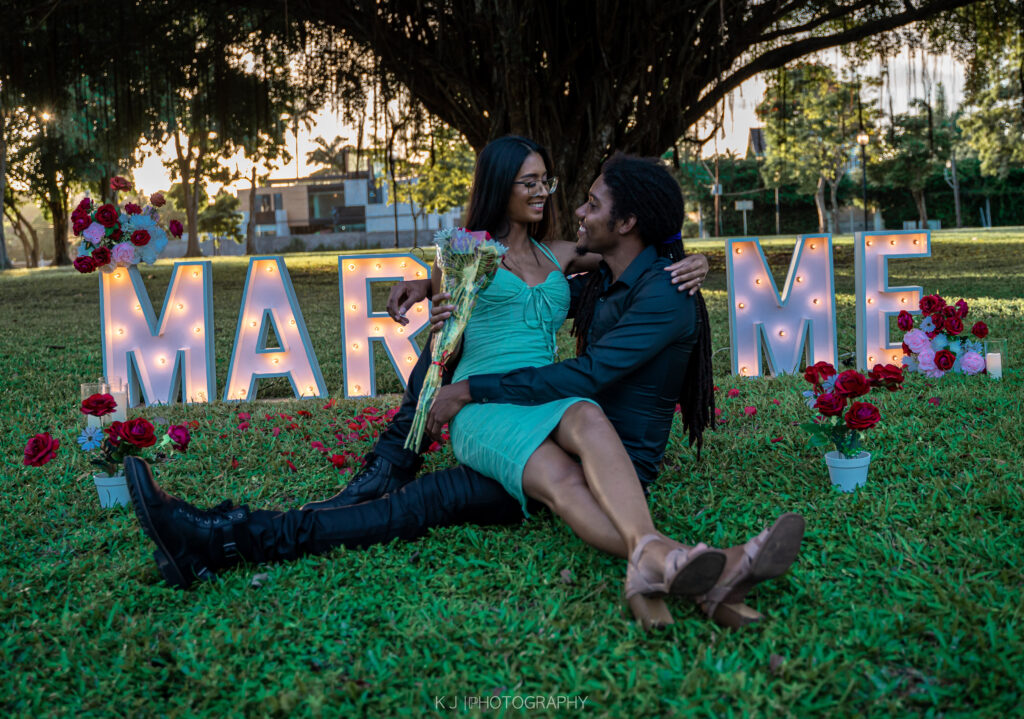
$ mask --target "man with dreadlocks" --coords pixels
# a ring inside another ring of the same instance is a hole
[[[565,397],[587,397],[597,401],[618,433],[645,488],[657,477],[678,402],[690,442],[700,453],[704,432],[714,417],[714,404],[709,321],[702,294],[677,293],[664,269],[684,256],[680,229],[684,219],[684,202],[679,185],[659,161],[616,153],[605,165],[576,214],[580,220],[577,251],[601,254],[603,259],[599,271],[573,278],[571,316],[574,312],[578,357],[543,367],[526,367],[499,375],[477,375],[440,389],[428,418],[428,432],[437,437],[442,427],[468,402],[541,404]],[[805,525],[801,516],[789,513],[745,545],[729,548],[727,566],[714,590],[697,599],[706,613],[725,625],[740,626],[760,619],[760,615],[741,602],[754,583],[782,575],[796,558]],[[434,322],[445,320],[452,307],[438,304],[435,297]]]

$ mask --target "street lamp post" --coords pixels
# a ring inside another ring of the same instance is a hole
[[[869,140],[869,135],[863,131],[858,134],[856,138],[861,150],[862,178],[863,221],[865,233],[868,229],[868,217],[867,194],[866,171],[866,146]]]

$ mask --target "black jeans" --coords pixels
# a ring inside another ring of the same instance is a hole
[[[408,540],[423,536],[430,528],[469,523],[480,525],[511,524],[523,521],[521,506],[500,484],[467,467],[461,466],[427,474],[380,498],[355,505],[325,510],[253,511],[236,539],[240,552],[247,560],[257,562],[297,558],[304,555],[324,553],[337,546],[354,548],[389,542],[397,538]],[[412,372],[399,410],[375,446],[374,452],[401,468],[415,471],[420,463],[419,455],[404,448],[405,438],[411,426],[420,390],[430,364],[429,343]]]

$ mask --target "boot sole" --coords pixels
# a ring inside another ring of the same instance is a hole
[[[145,504],[141,498],[141,493],[137,486],[138,479],[134,473],[126,470],[126,478],[130,496],[137,516],[143,531],[158,547],[154,552],[154,557],[161,575],[169,585],[182,589],[188,589],[191,584],[186,578],[180,567],[171,559],[171,555],[157,533]]]

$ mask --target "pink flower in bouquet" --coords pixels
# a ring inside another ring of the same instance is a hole
[[[918,353],[918,360],[920,372],[932,378],[941,378],[945,373],[936,366],[934,350],[929,347]]]
[[[189,429],[186,425],[171,425],[166,433],[172,439],[172,445],[175,450],[183,452],[186,451],[191,440]]]
[[[136,215],[141,214],[142,210],[138,204],[134,203],[125,203],[124,210],[125,214],[130,215]]]
[[[177,220],[171,220],[169,224],[169,230],[170,234],[177,238],[181,238],[183,231],[183,227],[181,222]]]
[[[101,223],[89,221],[90,223],[83,231],[82,236],[88,241],[95,245],[101,241],[105,235],[106,229]]]
[[[913,317],[908,311],[903,310],[899,312],[897,319],[897,325],[900,330],[905,332],[910,331],[913,327]]]
[[[74,260],[73,265],[75,269],[81,273],[91,273],[97,269],[97,265],[93,258],[88,255],[81,255]]]
[[[133,232],[130,238],[130,242],[134,245],[139,247],[147,245],[151,239],[150,234],[147,230],[141,229]]]
[[[56,452],[60,445],[60,441],[53,438],[47,431],[33,436],[25,446],[23,455],[23,464],[26,466],[33,466],[38,467],[44,465],[56,457]]]
[[[135,264],[135,246],[130,242],[123,242],[114,246],[112,250],[112,258],[115,263],[126,265]]]
[[[945,319],[944,326],[944,330],[951,335],[958,335],[964,330],[962,320],[957,316],[953,316]]]
[[[988,335],[989,331],[987,324],[981,321],[977,321],[973,326],[971,331],[973,335],[980,339],[984,339]]]
[[[939,295],[926,295],[920,301],[919,306],[921,310],[926,316],[931,314],[938,310],[946,304],[944,300]]]
[[[95,213],[94,220],[105,227],[112,227],[117,224],[120,216],[118,211],[113,205],[108,203],[101,206]]]
[[[968,313],[968,305],[962,298],[956,302],[954,306],[955,310],[955,316],[960,319],[964,318]]]
[[[977,374],[985,369],[985,362],[979,353],[972,351],[967,351],[961,358],[961,368],[964,373],[968,375],[973,375]]]
[[[132,186],[130,181],[123,177],[119,176],[113,176],[110,181],[110,189],[117,191],[122,191],[131,189]]]
[[[102,245],[97,247],[92,251],[91,256],[97,267],[101,267],[109,263],[111,259],[110,249]]]
[[[903,342],[910,348],[913,353],[918,354],[925,350],[930,348],[931,344],[927,334],[919,329],[913,329],[904,336]]]
[[[151,194],[149,199],[151,206],[158,208],[163,206],[166,202],[165,198],[162,192],[156,192]]]

